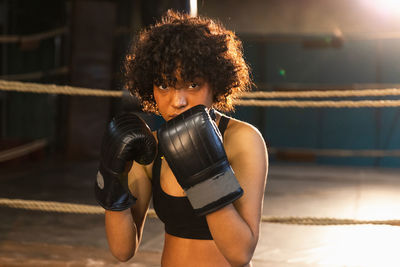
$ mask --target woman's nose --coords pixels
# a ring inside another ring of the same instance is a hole
[[[187,105],[188,104],[185,90],[181,89],[175,89],[174,91],[172,105],[176,108],[178,109],[186,107]]]

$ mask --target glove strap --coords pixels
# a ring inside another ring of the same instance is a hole
[[[127,189],[121,184],[120,179],[116,179],[112,171],[108,171],[100,166],[97,176],[95,187],[95,194],[97,202],[105,209],[110,210],[117,211],[121,211],[130,208],[136,202],[136,198],[130,194],[129,189]]]
[[[188,198],[196,214],[202,216],[217,210],[233,202],[239,198],[243,195],[243,190],[237,180],[231,167],[229,165],[222,174],[220,173],[209,179],[207,179],[185,190]]]

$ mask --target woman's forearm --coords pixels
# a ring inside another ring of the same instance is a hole
[[[231,204],[223,208],[206,216],[209,227],[215,242],[220,251],[232,266],[243,266],[249,263],[252,257],[259,238],[252,231],[248,224],[243,219],[232,204]]]
[[[119,260],[124,262],[128,260],[133,257],[137,249],[138,245],[138,238],[136,225],[132,217],[131,211],[132,210],[128,209],[123,211],[110,211],[106,210],[105,215],[105,225],[108,243],[111,251],[114,256]]]

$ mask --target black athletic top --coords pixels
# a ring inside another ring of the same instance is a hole
[[[153,164],[152,175],[153,205],[154,209],[158,217],[165,225],[165,231],[171,235],[184,238],[193,239],[212,240],[212,238],[205,216],[197,216],[194,212],[192,207],[187,197],[178,197],[169,195],[162,190],[160,182],[161,158],[162,156],[159,149]],[[218,127],[223,138],[226,127],[230,118],[223,115],[222,114]]]

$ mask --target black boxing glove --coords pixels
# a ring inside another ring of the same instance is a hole
[[[130,192],[128,186],[128,173],[132,165],[133,161],[143,164],[148,164],[152,162],[155,156],[157,147],[155,138],[146,124],[141,118],[133,113],[124,113],[114,118],[109,124],[105,132],[102,143],[99,168],[95,185],[95,196],[99,204],[104,208],[108,210],[121,211],[129,208],[135,203],[136,199]]]
[[[178,182],[184,190],[196,214],[201,215],[205,215],[221,208],[231,203],[243,195],[243,191],[235,176],[233,171],[229,163],[223,146],[221,134],[208,113],[205,106],[199,105],[186,111],[174,118],[166,122],[157,132],[159,144],[163,154]]]

